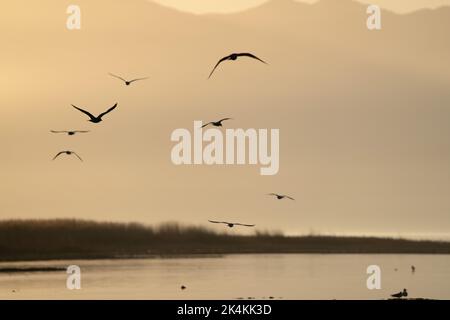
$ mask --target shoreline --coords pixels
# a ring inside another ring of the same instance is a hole
[[[44,257],[46,256],[13,258],[7,259],[0,257],[0,264],[16,263],[45,262],[52,261],[83,260],[135,260],[158,259],[178,259],[187,258],[191,259],[196,258],[200,259],[216,257],[217,258],[233,255],[406,255],[420,255],[427,256],[450,255],[450,253],[413,253],[415,252],[399,253],[390,252],[386,253],[380,252],[375,253],[371,252],[292,252],[229,252],[225,253],[191,253],[169,254],[128,255],[102,255],[94,256],[90,255],[86,256],[80,255],[62,256],[58,257],[52,256]],[[0,273],[5,272],[6,268],[2,269],[0,266]],[[17,270],[26,269],[26,267],[17,267]],[[62,271],[60,270],[48,270],[51,271]],[[23,272],[28,272],[27,269]],[[34,270],[28,271],[33,272]]]

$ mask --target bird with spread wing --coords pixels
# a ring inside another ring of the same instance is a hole
[[[51,133],[57,133],[55,134],[64,133],[70,136],[73,135],[77,134],[78,133],[87,133],[90,131],[82,130],[69,130],[71,131],[62,130],[60,131],[50,130]]]
[[[281,200],[285,198],[292,200],[296,200],[295,199],[289,196],[285,195],[278,194],[274,193],[271,193],[267,195],[275,196],[278,200]]]
[[[111,73],[108,74],[111,75],[111,76],[121,80],[125,83],[125,85],[129,86],[132,83],[136,81],[138,81],[148,79],[148,77],[138,78],[133,79],[131,80],[127,80],[121,77]]]
[[[232,118],[224,118],[218,121],[215,121],[209,122],[203,125],[201,128],[203,128],[211,124],[212,125],[218,127],[222,127],[222,122],[228,120],[232,120]]]
[[[81,112],[85,114],[91,119],[87,120],[93,123],[98,123],[102,121],[102,117],[107,114],[113,110],[117,107],[117,102],[115,105],[110,108],[106,111],[102,113],[97,116],[92,115],[91,113],[76,106],[72,104],[73,107]]]
[[[68,150],[64,150],[66,151],[61,151],[55,155],[53,159],[51,160],[54,160],[59,157],[59,156],[63,154],[70,155],[75,155],[80,161],[84,161],[82,159],[76,152]]]
[[[219,221],[207,220],[211,223],[220,224],[224,224],[231,228],[235,226],[242,226],[249,227],[253,227],[256,225],[254,224],[248,224],[236,223],[232,223],[223,221]]]
[[[230,61],[234,61],[236,60],[240,57],[248,57],[259,61],[265,64],[268,64],[265,61],[250,53],[233,53],[229,55],[220,59],[215,66],[211,72],[208,78],[209,79],[217,68],[222,62],[230,60]]]

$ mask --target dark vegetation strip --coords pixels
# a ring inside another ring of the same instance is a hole
[[[254,253],[376,253],[450,254],[450,242],[424,241],[388,238],[362,237],[346,237],[311,235],[294,237],[284,236],[280,233],[258,232],[251,236],[237,235],[228,234],[215,232],[208,228],[195,226],[183,226],[176,223],[168,223],[155,227],[132,223],[127,224],[60,219],[62,220],[14,220],[0,221],[0,261],[17,260],[62,259],[90,259],[146,256],[157,255],[209,254]]]

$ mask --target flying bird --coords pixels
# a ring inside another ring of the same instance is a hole
[[[411,267],[411,272],[414,273],[415,273],[416,269],[416,268],[413,264]]]
[[[66,130],[60,131],[50,130],[50,132],[55,133],[66,133],[68,135],[75,135],[77,133],[86,133],[90,131],[79,130],[65,131]]]
[[[250,225],[248,224],[234,223],[218,221],[207,220],[211,223],[225,224],[229,227],[231,228],[235,226],[241,226],[252,227],[256,226],[254,224]]]
[[[257,60],[265,64],[267,64],[266,62],[254,55],[250,53],[233,53],[228,56],[224,57],[217,62],[217,63],[211,72],[208,78],[208,79],[211,78],[212,75],[218,66],[223,62],[229,60],[235,61],[239,57],[249,57]]]
[[[121,80],[125,83],[125,85],[129,86],[132,82],[148,79],[148,77],[138,78],[130,80],[127,80],[119,76],[115,75],[111,73],[108,74],[110,75]]]
[[[51,160],[54,160],[60,156],[60,155],[64,154],[68,155],[72,155],[72,154],[76,156],[80,161],[83,161],[81,157],[75,152],[73,151],[68,150],[66,151],[61,151],[55,155],[53,159]]]
[[[407,290],[405,289],[402,290],[404,291],[394,294],[392,294],[391,297],[398,298],[407,297],[408,295]]]
[[[267,195],[271,195],[274,196],[279,200],[281,200],[285,198],[292,200],[296,200],[295,199],[291,197],[286,195],[282,195],[274,193],[271,193]]]
[[[232,118],[224,118],[218,121],[209,122],[203,125],[202,128],[203,128],[209,125],[210,124],[217,127],[222,127],[222,122],[228,120],[232,120]]]
[[[90,120],[87,120],[93,123],[98,123],[102,121],[102,117],[113,110],[117,107],[117,103],[112,107],[110,108],[106,111],[100,114],[96,117],[89,112],[80,108],[79,108],[72,104],[72,106],[76,109],[89,116]]]

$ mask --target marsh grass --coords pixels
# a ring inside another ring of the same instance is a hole
[[[450,253],[450,242],[418,241],[402,239],[366,237],[346,237],[311,235],[305,236],[285,236],[280,232],[256,231],[254,235],[236,235],[231,232],[217,232],[202,226],[188,226],[172,222],[153,227],[135,223],[118,223],[63,219],[56,220],[10,220],[0,221],[0,260],[6,261],[17,260],[74,259],[116,258],[158,255],[207,254],[252,253],[377,253],[446,254]]]

